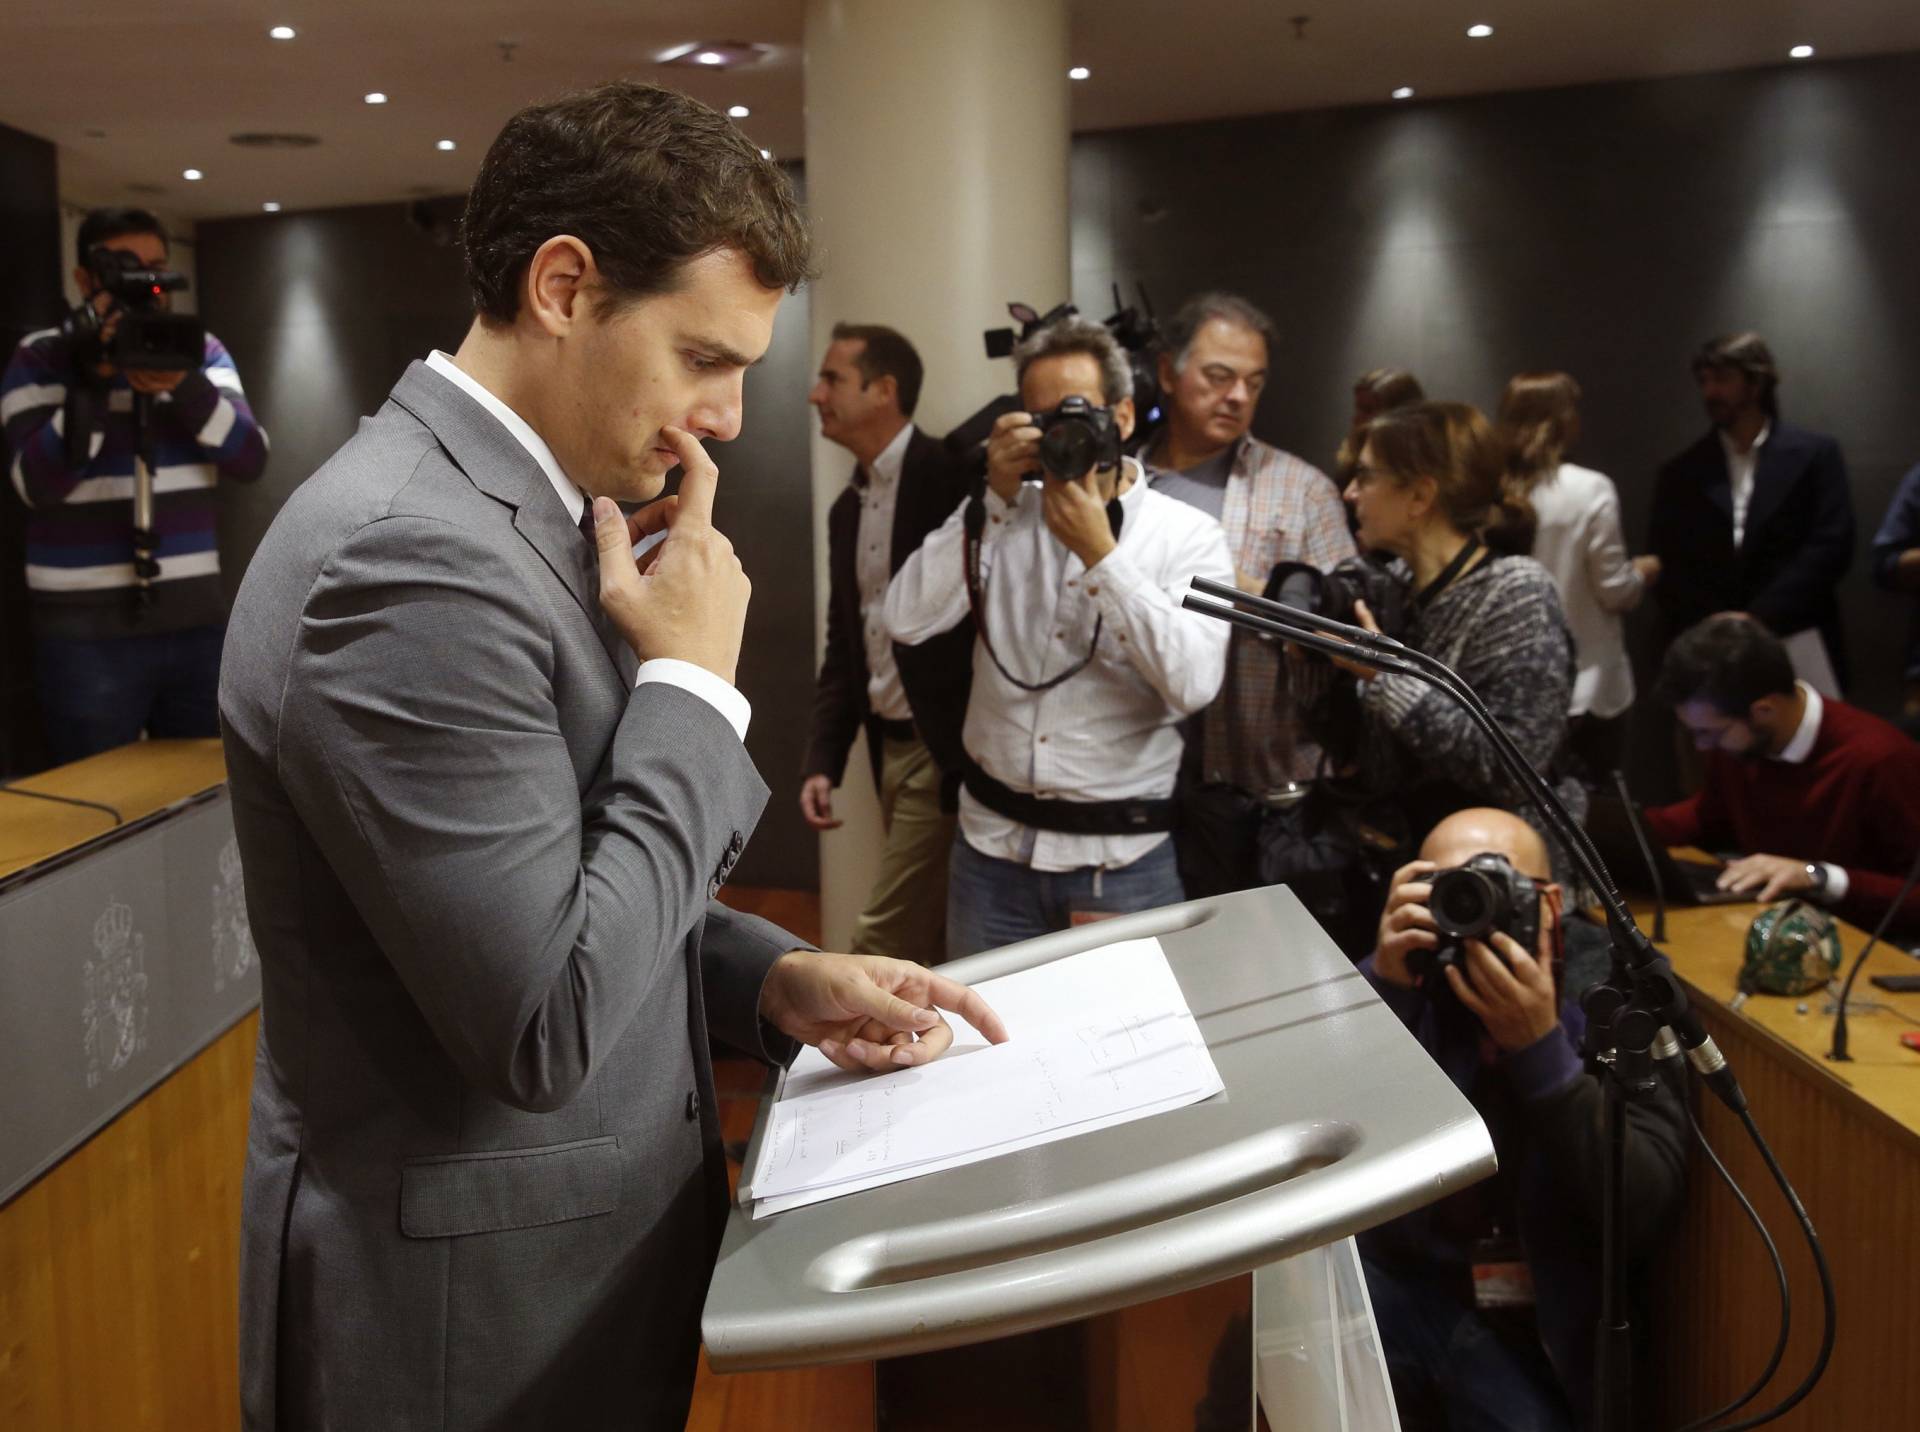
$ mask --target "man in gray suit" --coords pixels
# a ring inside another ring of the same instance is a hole
[[[249,567],[230,628],[220,696],[234,809],[263,976],[263,1015],[246,1170],[241,1299],[243,1406],[249,1429],[678,1429],[691,1394],[700,1310],[724,1213],[724,1180],[708,1036],[775,1061],[806,1040],[847,1069],[885,1069],[935,1058],[952,1040],[936,1005],[1003,1039],[998,1020],[966,989],[906,962],[807,952],[787,933],[714,903],[768,797],[742,744],[748,705],[733,684],[750,584],[712,517],[717,472],[698,442],[739,431],[743,370],[767,348],[780,298],[808,274],[808,238],[788,183],[723,117],[683,96],[623,82],[523,111],[491,148],[470,196],[463,237],[479,314],[457,354],[412,364],[383,408],[287,502]],[[612,500],[655,498],[674,464],[685,469],[679,494],[624,521]],[[651,533],[665,540],[638,571],[630,545]]]

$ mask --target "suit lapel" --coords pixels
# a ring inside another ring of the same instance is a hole
[[[1766,441],[1759,449],[1745,530],[1750,534],[1758,530],[1779,507],[1802,470],[1797,447],[1789,433],[1776,421]]]
[[[1716,431],[1710,431],[1699,446],[1697,467],[1703,493],[1707,499],[1726,520],[1731,535],[1732,511],[1731,478],[1725,450]]]
[[[475,487],[514,509],[514,526],[570,592],[599,637],[614,667],[627,676],[634,657],[599,605],[597,559],[539,463],[501,423],[454,384],[418,361],[411,364],[393,391],[392,399],[425,424]]]

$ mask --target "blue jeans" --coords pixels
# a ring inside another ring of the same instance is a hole
[[[1403,1432],[1561,1432],[1571,1432],[1573,1424],[1568,1405],[1543,1348],[1534,1340],[1528,1346],[1495,1331],[1475,1309],[1466,1306],[1449,1289],[1363,1257],[1363,1266]]]
[[[1074,912],[1132,913],[1184,901],[1172,840],[1166,840],[1130,865],[1097,872],[1092,866],[1064,872],[1048,872],[983,854],[969,846],[963,835],[956,838],[950,858],[946,948],[951,959],[1071,927]]]
[[[214,737],[218,735],[217,695],[224,625],[84,641],[45,637],[36,639],[36,685],[50,752],[59,765],[134,742],[144,732],[155,739]]]

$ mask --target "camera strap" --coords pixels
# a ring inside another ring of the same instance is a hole
[[[980,640],[996,668],[1007,681],[1022,690],[1037,693],[1052,689],[1086,668],[1096,655],[1104,617],[1098,617],[1089,650],[1081,660],[1066,670],[1042,682],[1031,683],[1013,675],[999,657],[990,637],[980,579],[980,559],[986,514],[983,489],[977,488],[969,496],[964,519],[964,546],[963,565],[970,611]],[[1116,499],[1109,507],[1110,522],[1115,520]]]
[[[1175,800],[1142,798],[1101,801],[1079,801],[1039,797],[1014,790],[989,776],[969,754],[962,770],[962,783],[969,794],[988,810],[1023,825],[1052,832],[1098,836],[1131,835],[1172,831],[1176,822]]]
[[[1443,590],[1464,573],[1483,549],[1480,538],[1476,535],[1469,537],[1466,543],[1441,572],[1428,584],[1412,597],[1411,604],[1415,610],[1424,610]]]

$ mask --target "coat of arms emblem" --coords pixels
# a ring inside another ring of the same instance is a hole
[[[221,991],[230,983],[242,980],[253,967],[256,952],[250,929],[237,838],[230,837],[218,854],[219,881],[212,887],[212,952],[215,992]]]
[[[97,1086],[104,1075],[120,1070],[145,1047],[148,1010],[148,980],[144,968],[144,935],[135,930],[132,907],[114,899],[95,922],[93,933],[94,953],[84,968],[86,995],[82,1015],[88,1061],[87,1086]]]

